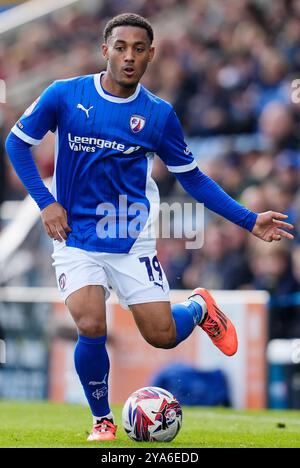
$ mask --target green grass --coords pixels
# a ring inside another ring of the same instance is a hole
[[[175,440],[168,444],[156,443],[137,443],[130,440],[121,427],[121,406],[114,406],[113,410],[119,427],[117,441],[101,443],[101,447],[146,447],[150,448],[167,447],[197,448],[208,447],[300,447],[300,411],[245,411],[217,408],[183,407],[183,426]],[[99,443],[89,443],[85,441],[91,426],[91,419],[87,408],[77,405],[73,405],[49,403],[33,403],[11,402],[1,401],[0,406],[0,447],[99,447]]]

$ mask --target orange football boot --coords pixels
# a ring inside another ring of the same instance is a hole
[[[94,425],[91,433],[88,437],[87,441],[108,441],[115,440],[116,436],[117,426],[113,424],[110,420],[106,419],[104,419],[99,423],[95,425]]]
[[[227,356],[231,356],[235,354],[238,348],[238,341],[235,327],[229,319],[218,307],[211,294],[205,288],[196,288],[193,292],[189,299],[196,295],[200,295],[206,303],[207,309],[207,313],[203,321],[199,325],[207,334],[214,344],[216,346]]]

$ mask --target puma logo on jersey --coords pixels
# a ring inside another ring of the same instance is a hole
[[[87,118],[89,118],[89,111],[95,106],[91,106],[91,107],[87,109],[80,103],[78,103],[77,106],[77,108],[83,110],[86,114]]]
[[[157,286],[161,287],[162,289],[163,291],[164,289],[163,284],[161,284],[157,282],[154,281],[154,285]]]
[[[130,154],[140,149],[141,147],[142,146],[137,146],[135,147],[131,147],[125,151],[123,151],[123,154]]]

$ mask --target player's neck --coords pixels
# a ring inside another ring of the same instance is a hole
[[[127,98],[134,94],[136,90],[137,86],[137,85],[127,88],[128,87],[123,87],[116,82],[112,77],[109,72],[106,71],[102,76],[101,79],[101,85],[104,91],[117,97],[123,98]]]

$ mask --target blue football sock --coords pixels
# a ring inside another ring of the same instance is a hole
[[[74,356],[75,367],[81,382],[93,416],[100,417],[109,414],[110,410],[108,400],[108,391],[109,359],[105,344],[106,342],[106,336],[92,338],[79,335],[77,344],[75,349]]]
[[[201,321],[203,314],[203,310],[200,304],[192,300],[189,300],[184,303],[177,304],[173,304],[171,307],[173,316],[176,326],[176,346],[187,338],[191,334],[194,329]]]

